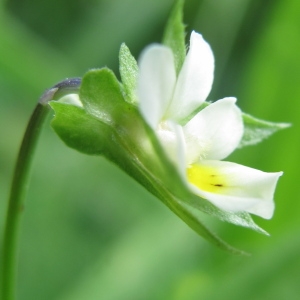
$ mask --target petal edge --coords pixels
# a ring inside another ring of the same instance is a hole
[[[181,70],[179,74],[172,102],[167,112],[167,118],[179,121],[186,117],[204,102],[211,90],[214,74],[214,58],[213,53],[208,43],[203,39],[202,35],[192,31],[190,39],[190,47]]]
[[[161,120],[171,100],[176,80],[176,76],[173,53],[168,47],[154,44],[149,46],[143,51],[139,60],[139,71],[137,92],[140,103],[139,107],[142,114],[145,119],[150,126],[155,129]]]

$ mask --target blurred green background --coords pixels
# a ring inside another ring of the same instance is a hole
[[[270,233],[272,237],[266,237],[251,231],[207,218],[206,223],[233,245],[252,253],[252,257],[236,257],[217,249],[198,236],[156,199],[125,174],[102,158],[85,156],[65,147],[47,123],[38,146],[23,222],[18,283],[18,300],[44,299],[73,300],[164,299],[179,300],[222,299],[300,299],[300,225],[299,176],[300,48],[300,2],[296,0],[186,0],[185,17],[188,33],[193,29],[202,33],[214,50],[216,61],[215,83],[209,99],[214,100],[227,96],[237,96],[239,106],[245,111],[257,117],[277,122],[291,122],[294,126],[277,134],[257,146],[238,150],[229,160],[266,171],[284,171],[276,192],[276,213],[271,221],[255,218],[256,222]],[[18,147],[28,119],[38,98],[46,88],[67,77],[81,76],[90,68],[106,66],[118,72],[118,53],[120,44],[125,41],[136,57],[147,43],[160,42],[163,28],[173,4],[172,0],[141,1],[137,0],[56,0],[48,1],[26,0],[1,1],[0,16],[0,226],[2,235],[9,188]]]

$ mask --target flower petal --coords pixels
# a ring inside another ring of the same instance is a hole
[[[171,121],[166,121],[161,123],[157,131],[157,135],[166,153],[171,161],[176,165],[179,172],[183,179],[186,177],[185,173],[186,171],[185,150],[186,152],[183,132],[181,126]]]
[[[204,161],[198,164],[192,165],[187,169],[187,175],[190,186],[194,193],[206,199],[218,207],[224,210],[233,212],[244,211],[260,216],[266,219],[270,219],[273,215],[274,207],[273,197],[277,181],[283,172],[271,173],[267,173],[237,164],[228,162],[218,161]]]
[[[170,103],[176,80],[176,76],[173,53],[169,48],[161,45],[151,45],[146,48],[141,55],[139,62],[138,91],[138,98],[140,102],[140,110],[147,123],[155,130]]]
[[[83,107],[83,105],[80,99],[78,94],[68,94],[59,99],[59,102],[66,103],[76,106],[81,107]]]
[[[219,100],[203,109],[184,126],[184,133],[187,145],[187,160],[189,164],[205,159],[214,159],[219,160],[223,159],[236,149],[243,135],[243,123],[240,109],[235,105],[236,99],[234,98],[223,98],[225,99]]]
[[[210,92],[213,83],[214,63],[214,57],[211,49],[208,43],[203,39],[201,35],[193,31],[191,34],[190,43],[190,48],[179,75],[171,105],[168,110],[166,118],[169,118],[175,120],[180,120],[186,117],[204,102]]]

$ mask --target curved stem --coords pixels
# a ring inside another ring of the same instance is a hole
[[[33,112],[26,129],[19,152],[14,172],[9,201],[5,227],[3,249],[2,285],[2,300],[11,300],[15,299],[15,288],[17,265],[18,243],[20,232],[20,224],[22,213],[24,209],[24,202],[28,186],[32,161],[39,136],[42,127],[50,109],[48,103],[51,99],[55,100],[67,94],[78,92],[81,82],[81,78],[74,78],[65,80],[59,83],[52,88],[46,91],[41,97]]]

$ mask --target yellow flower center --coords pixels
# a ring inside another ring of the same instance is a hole
[[[218,169],[208,166],[207,166],[195,164],[188,166],[187,171],[186,169],[188,181],[200,189],[207,192],[214,193],[223,193],[224,189],[227,185],[226,177],[218,171]]]

